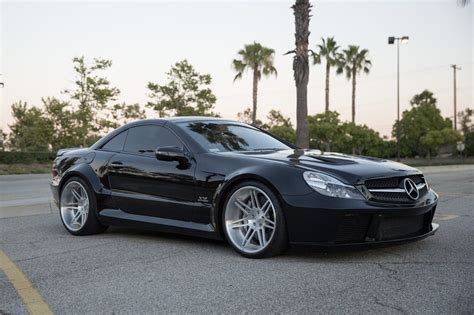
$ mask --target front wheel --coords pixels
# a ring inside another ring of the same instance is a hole
[[[84,180],[78,177],[71,177],[64,185],[60,194],[60,203],[59,207],[62,223],[69,232],[74,235],[87,235],[100,233],[106,230],[106,226],[101,225],[96,216],[96,201],[94,192],[92,191]]]
[[[288,245],[286,227],[281,207],[274,193],[266,186],[258,182],[248,181],[237,185],[230,193],[224,206],[223,220],[223,224],[225,235],[228,241],[237,252],[246,257],[251,258],[261,258],[275,256],[284,252]]]

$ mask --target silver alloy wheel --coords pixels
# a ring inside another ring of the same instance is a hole
[[[89,210],[89,199],[86,191],[83,185],[76,181],[70,181],[64,188],[61,193],[60,210],[62,219],[67,228],[72,231],[78,231],[84,226],[88,216]]]
[[[254,186],[244,186],[233,193],[226,206],[224,216],[226,232],[233,245],[243,252],[248,253],[256,253],[265,249],[271,241],[274,235],[276,226],[276,214],[274,206],[268,195],[262,190]]]

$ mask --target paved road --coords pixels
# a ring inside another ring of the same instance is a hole
[[[10,175],[0,176],[0,218],[46,213],[52,213],[54,209],[54,205],[52,202],[49,185],[50,175],[48,174],[31,174],[27,175]]]
[[[442,226],[436,235],[420,242],[389,248],[360,251],[328,253],[304,249],[294,249],[284,256],[263,260],[250,260],[238,256],[225,243],[158,233],[150,233],[114,228],[101,235],[85,237],[73,237],[64,230],[56,213],[0,219],[0,247],[30,279],[54,312],[61,314],[98,313],[102,314],[167,312],[180,313],[228,312],[235,313],[249,312],[316,313],[410,313],[473,314],[474,308],[474,167],[431,168],[426,171],[429,182],[442,195],[435,220]],[[0,270],[0,313],[26,314],[26,310],[12,285]]]

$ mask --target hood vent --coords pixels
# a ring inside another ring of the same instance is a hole
[[[343,165],[356,164],[358,163],[352,160],[337,157],[333,157],[321,155],[305,155],[305,157],[313,158],[314,159],[319,160],[322,162],[330,163],[336,165]]]

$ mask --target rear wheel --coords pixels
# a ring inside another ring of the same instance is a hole
[[[246,257],[253,258],[261,258],[274,256],[283,253],[286,249],[288,245],[285,221],[283,215],[280,205],[277,198],[269,188],[259,182],[249,181],[237,185],[230,193],[226,201],[222,218],[225,235],[228,241],[237,252]]]
[[[87,235],[100,233],[106,230],[106,226],[101,225],[96,216],[96,202],[95,195],[84,180],[78,177],[71,177],[64,185],[61,191],[59,209],[62,222],[66,229],[73,235]]]

